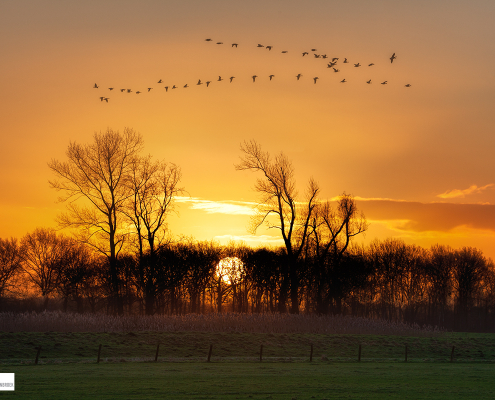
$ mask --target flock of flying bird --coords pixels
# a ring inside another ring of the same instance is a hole
[[[332,69],[334,73],[340,72],[340,69],[336,68],[339,58],[335,57],[330,58],[325,54],[321,54],[317,53],[317,49],[313,48],[311,51],[314,58],[321,59],[330,59],[326,67]],[[134,93],[138,94],[142,93],[140,90],[133,92],[132,89],[123,88],[118,90],[123,93]],[[232,76],[228,78],[223,78],[220,76],[215,80],[218,82],[228,79],[231,84],[236,76]],[[256,48],[264,48],[271,51],[274,46],[258,44]],[[196,85],[200,85],[205,84],[207,88],[213,81],[206,81],[204,82],[199,79]],[[166,93],[170,89],[176,89],[180,87],[174,85],[172,86],[164,86]],[[389,59],[392,64],[397,57],[395,52],[393,53]],[[108,103],[110,97],[100,96],[100,102],[104,101]],[[302,52],[302,57],[308,56],[311,54],[307,51]],[[303,76],[300,72],[295,77],[298,81]],[[320,77],[312,77],[314,83],[315,85]],[[363,66],[359,63],[353,63],[355,68]],[[344,64],[350,64],[346,57],[342,62]],[[238,43],[232,43],[231,47],[236,48],[238,47]],[[268,76],[270,81],[276,76],[272,74]],[[252,78],[253,82],[256,82],[257,75],[253,75]],[[212,38],[206,38],[205,42],[212,42]],[[347,81],[344,77],[340,82],[345,84]],[[162,79],[157,80],[158,85],[163,83]],[[381,83],[381,85],[385,85],[389,82],[386,80]],[[403,85],[408,88],[412,86],[410,83]],[[154,88],[148,87],[146,92],[149,92]],[[98,89],[99,87],[97,83],[92,87]],[[189,84],[185,84],[182,88],[188,88]],[[288,53],[288,50],[282,50],[281,53]],[[369,63],[368,67],[374,66],[374,63]],[[113,91],[115,87],[111,87],[107,90]],[[366,83],[371,84],[372,82],[370,78]],[[221,45],[224,43],[219,41],[216,45]]]

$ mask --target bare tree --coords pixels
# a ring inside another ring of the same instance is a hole
[[[182,193],[183,189],[178,186],[181,178],[181,170],[177,165],[160,161],[153,161],[150,155],[146,157],[136,157],[132,166],[131,177],[129,184],[132,194],[129,198],[125,212],[134,227],[138,245],[139,265],[138,286],[143,295],[145,302],[145,314],[150,315],[154,313],[154,304],[157,288],[157,282],[158,278],[155,255],[156,247],[161,244],[166,236],[166,217],[173,209],[173,202],[176,196]],[[144,257],[146,251],[148,257]]]
[[[11,287],[12,281],[21,269],[22,255],[22,250],[15,238],[5,239],[0,238],[0,303],[2,298],[9,289]]]
[[[249,170],[261,172],[264,176],[256,181],[255,189],[261,196],[259,203],[252,221],[252,233],[266,221],[269,228],[277,228],[282,235],[287,253],[287,267],[280,292],[279,303],[279,312],[286,312],[287,288],[290,284],[291,313],[299,313],[298,289],[299,291],[298,263],[309,232],[309,227],[317,201],[319,190],[318,184],[311,178],[308,183],[307,193],[303,202],[298,201],[298,194],[292,165],[289,159],[282,153],[278,154],[273,161],[268,152],[262,151],[261,147],[255,140],[241,144],[241,162],[234,167],[238,170]],[[272,214],[275,218],[271,218]]]
[[[23,248],[23,268],[32,284],[39,290],[44,299],[44,309],[47,308],[49,297],[57,288],[61,263],[64,258],[62,241],[57,236],[53,230],[42,228],[38,228],[33,232],[28,234],[22,238],[21,245]]]
[[[132,193],[129,184],[131,173],[135,158],[142,149],[142,136],[131,129],[126,128],[122,134],[109,128],[105,133],[95,133],[91,144],[83,145],[74,142],[70,143],[66,153],[68,160],[63,162],[54,159],[48,163],[49,168],[56,174],[57,179],[50,182],[50,186],[62,193],[58,201],[67,202],[67,212],[58,218],[59,225],[63,228],[75,228],[77,232],[77,237],[81,242],[89,244],[107,257],[109,261],[109,271],[111,279],[113,307],[119,314],[123,314],[123,305],[119,295],[119,287],[117,267],[117,257],[124,243],[128,230],[123,226],[122,209]]]

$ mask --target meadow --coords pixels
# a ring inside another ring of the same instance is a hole
[[[16,398],[59,399],[84,398],[115,399],[318,399],[449,398],[493,398],[495,393],[493,374],[495,366],[495,334],[443,332],[436,329],[343,317],[318,317],[299,315],[249,315],[229,314],[191,315],[168,317],[116,317],[52,313],[10,315],[4,312],[0,317],[0,372],[14,372],[16,376]],[[206,362],[211,345],[212,350],[210,362]],[[155,363],[157,344],[160,352]],[[100,344],[101,350],[99,364],[97,358]],[[40,348],[37,366],[34,360]],[[407,344],[407,363],[404,357]]]

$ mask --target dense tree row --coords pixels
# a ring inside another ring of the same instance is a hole
[[[350,247],[336,258],[328,255],[323,259],[317,255],[315,243],[309,243],[297,265],[298,281],[298,302],[301,313],[346,314],[414,323],[436,325],[454,329],[495,330],[495,269],[493,263],[475,248],[453,249],[439,244],[428,249],[406,244],[400,240],[390,239],[383,241],[374,241],[367,247]],[[285,291],[292,290],[284,282],[287,276],[288,255],[285,249],[250,248],[240,245],[221,246],[212,242],[187,241],[158,245],[154,252],[122,254],[117,263],[118,288],[125,314],[175,314],[231,311],[246,313],[278,312],[281,308],[280,301],[292,302]],[[113,283],[108,274],[108,259],[74,240],[46,229],[38,229],[19,240],[0,240],[0,278],[4,311],[21,298],[39,297],[44,299],[38,309],[49,307],[48,298],[58,299],[51,306],[79,312],[112,311]],[[28,283],[21,291],[19,281]]]

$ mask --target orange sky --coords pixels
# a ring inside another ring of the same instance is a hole
[[[132,127],[144,136],[147,152],[182,166],[183,184],[192,198],[180,199],[180,214],[169,219],[173,232],[201,239],[241,239],[249,243],[277,243],[276,232],[260,230],[255,238],[247,233],[251,205],[257,198],[252,189],[257,175],[234,170],[242,140],[256,139],[270,153],[285,152],[293,162],[301,192],[311,175],[321,184],[323,200],[347,192],[359,197],[359,205],[372,224],[365,241],[394,236],[426,247],[434,243],[478,247],[495,259],[495,164],[494,151],[495,55],[493,51],[495,10],[494,1],[347,1],[92,1],[78,2],[3,0],[0,4],[0,67],[2,132],[0,138],[0,237],[19,237],[39,226],[54,226],[54,218],[65,206],[56,203],[57,194],[47,186],[51,175],[46,163],[52,158],[63,159],[69,141],[90,142],[95,131]],[[327,67],[328,60],[312,56],[312,47],[320,54],[340,58],[337,73]],[[138,95],[119,92],[120,87],[146,92]],[[233,83],[215,81],[219,77],[235,76]],[[196,85],[197,79],[213,81],[209,87]],[[272,50],[257,47],[257,43],[274,46]],[[164,86],[178,85],[179,89],[165,91]],[[394,51],[398,56],[392,65],[389,58]],[[109,103],[99,101],[100,95],[109,97]]]

